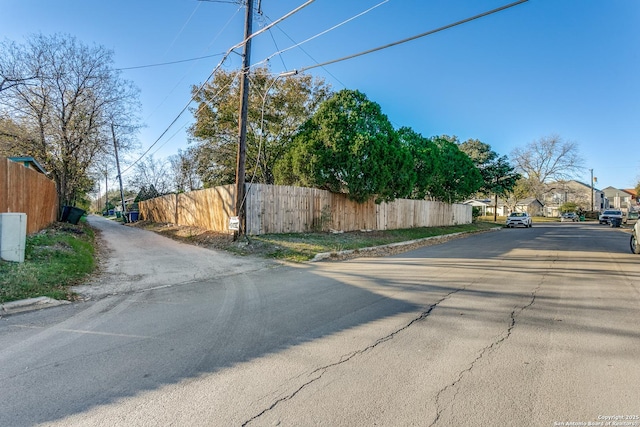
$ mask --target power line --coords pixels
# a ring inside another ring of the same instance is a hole
[[[223,64],[231,53],[238,48],[243,46],[248,41],[298,12],[315,1],[316,0],[308,0],[307,2],[275,21],[271,24],[249,35],[241,42],[228,49],[221,60],[206,79],[197,89],[183,108],[162,133],[147,149],[143,154],[124,170],[122,171],[122,175],[129,170],[147,155],[152,148],[157,144],[184,113],[195,99],[198,94],[202,91],[207,83]]]
[[[184,74],[183,75],[169,92],[156,108],[151,112],[147,118],[148,119],[155,114],[155,113],[164,103],[175,90],[179,85],[187,76],[187,72],[194,68],[193,67]],[[241,7],[236,10],[236,11],[229,19],[225,24],[215,36],[205,51],[209,49],[225,30],[231,22],[235,16],[241,9]],[[224,53],[219,54],[224,56]]]
[[[351,21],[364,15],[384,4],[390,0],[383,0],[383,1],[356,15],[346,20],[301,42],[297,42],[278,26],[278,28],[286,37],[295,44],[285,49],[279,50],[266,58],[252,65],[254,67],[260,64],[269,62],[274,56],[279,55],[284,66],[284,61],[281,54],[291,49],[298,48],[304,53],[313,61],[319,64],[317,60],[300,46],[308,42],[340,27]],[[329,71],[325,69],[325,71],[344,87],[345,85],[335,76]],[[277,49],[279,49],[276,43],[274,38],[274,43]],[[268,16],[264,15],[269,21]]]
[[[299,45],[298,47],[307,57],[317,64],[319,64],[319,62],[309,53],[303,48]],[[323,67],[324,71],[344,87],[346,87],[346,85],[339,79],[327,69]],[[289,40],[295,44],[296,43],[297,43],[292,37],[279,27],[276,28],[285,35]],[[262,61],[254,65],[257,65],[265,61]],[[291,73],[295,75],[296,72]]]
[[[193,11],[187,20],[172,41],[165,51],[165,55],[168,53],[171,48],[175,43],[183,32],[201,5],[201,3],[198,3]]]
[[[520,0],[509,4],[456,22],[407,38],[391,43],[361,52],[325,62],[319,64],[303,67],[299,69],[287,71],[288,72],[293,72],[300,73],[314,68],[321,67],[365,55],[402,44],[458,26],[507,9],[519,5],[528,1],[529,0]]]
[[[170,65],[181,63],[196,61],[224,55],[224,52],[220,53],[215,54],[198,57],[181,60],[167,62],[152,64],[137,66],[119,68],[115,69],[119,71],[139,69]]]
[[[262,62],[268,61],[273,57],[300,46],[301,45],[313,40],[334,30],[366,14],[388,2],[390,0],[384,0],[379,3],[362,12],[327,29],[294,45],[287,48],[279,51],[272,54],[264,60]]]

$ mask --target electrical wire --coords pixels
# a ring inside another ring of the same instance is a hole
[[[162,133],[147,149],[143,154],[130,165],[119,174],[122,175],[129,170],[136,164],[145,157],[148,152],[155,146],[184,113],[188,108],[192,101],[193,102],[195,98],[202,90],[206,84],[216,71],[221,67],[223,63],[229,55],[230,51],[229,50],[222,60],[214,69],[192,96],[183,108]]]
[[[379,3],[360,13],[325,30],[294,45],[287,48],[274,53],[265,59],[264,62],[268,61],[276,55],[280,55],[285,52],[313,40],[334,30],[366,14],[388,2],[390,0],[384,0]]]
[[[314,68],[323,67],[328,65],[362,56],[402,44],[458,26],[504,10],[521,4],[526,2],[529,0],[518,0],[518,1],[491,10],[438,28],[407,38],[381,46],[357,53],[336,59],[298,69],[287,71],[288,72],[300,73]]]
[[[198,9],[201,5],[201,3],[198,3],[193,11],[178,33],[167,48],[164,55],[166,55],[173,46],[193,17]]]
[[[117,68],[116,71],[121,71],[139,69],[163,66],[195,61],[206,59],[218,56],[224,55],[224,52],[218,53],[204,56],[186,59],[167,62],[152,64],[136,66]]]
[[[247,38],[230,49],[234,50],[245,45],[248,41],[263,33],[279,23],[308,6],[316,0],[309,0],[303,4],[270,24],[248,36]]]
[[[251,34],[244,40],[228,49],[221,60],[216,66],[210,74],[194,93],[183,108],[162,133],[145,151],[142,155],[120,173],[122,175],[129,170],[147,155],[151,149],[155,146],[184,113],[199,94],[204,88],[207,83],[224,63],[231,53],[258,35],[266,31],[309,5],[316,0],[308,0],[307,2],[293,10],[266,27]]]
[[[346,87],[346,85],[326,68],[323,67],[323,70],[343,87]],[[312,61],[317,64],[319,64],[319,61],[318,61],[309,53],[303,48],[300,46],[297,47]],[[276,28],[285,35],[291,42],[296,43],[298,43],[283,30],[279,27]],[[256,64],[256,65],[261,63],[265,61],[262,61]],[[290,74],[297,74],[294,72]]]
[[[187,126],[188,123],[186,123],[182,126],[172,135],[154,151],[151,155],[155,154],[170,141],[183,129]],[[233,80],[242,72],[238,71],[235,76],[231,79],[229,84],[225,86],[219,88],[219,91],[213,96],[215,97],[219,96],[222,92],[228,88]],[[195,112],[195,114],[199,114],[206,105],[206,99],[198,108]]]

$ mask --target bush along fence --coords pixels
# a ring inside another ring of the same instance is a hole
[[[470,205],[444,203],[432,201],[399,199],[393,202],[377,204],[372,200],[361,204],[350,200],[343,194],[335,194],[323,190],[308,188],[259,184],[246,184],[246,234],[253,235],[337,230],[342,231],[399,229],[404,228],[445,226],[472,223],[472,209]],[[229,218],[234,215],[235,197],[235,185],[230,185],[184,193],[168,195],[138,203],[143,220],[204,228],[218,232],[229,232]]]
[[[27,234],[32,234],[46,227],[56,221],[58,213],[58,200],[55,183],[40,172],[26,167],[22,164],[0,156],[0,213],[27,213]]]

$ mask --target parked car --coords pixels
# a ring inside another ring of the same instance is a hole
[[[621,222],[623,217],[622,212],[621,210],[604,210],[599,216],[599,224],[606,224],[610,223],[613,218],[617,219]]]
[[[507,218],[506,223],[506,227],[516,227],[519,225],[526,227],[532,227],[532,219],[527,213],[521,212],[512,212]]]
[[[565,222],[569,221],[571,222],[575,222],[579,221],[579,218],[577,214],[572,212],[570,212],[562,215],[561,220],[561,222]]]
[[[640,254],[640,221],[636,221],[634,228],[633,228],[631,237],[630,242],[630,248],[632,253],[636,254]]]
[[[633,224],[637,223],[640,214],[639,212],[631,211],[632,212],[628,212],[628,213],[623,221],[626,224]]]

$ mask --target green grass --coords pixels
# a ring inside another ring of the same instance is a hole
[[[94,248],[94,234],[92,229],[83,223],[76,225],[57,223],[49,228],[27,238],[25,252],[25,263],[19,263],[0,261],[0,302],[8,302],[33,297],[46,296],[56,299],[73,299],[74,295],[70,292],[69,287],[78,283],[95,269]]]
[[[367,232],[350,232],[337,234],[325,233],[277,234],[255,236],[251,237],[252,245],[258,244],[263,247],[263,255],[273,258],[298,262],[302,262],[310,260],[318,253],[346,251],[388,244],[462,232],[475,232],[495,228],[496,224],[484,222],[477,223],[445,227],[430,227]]]

